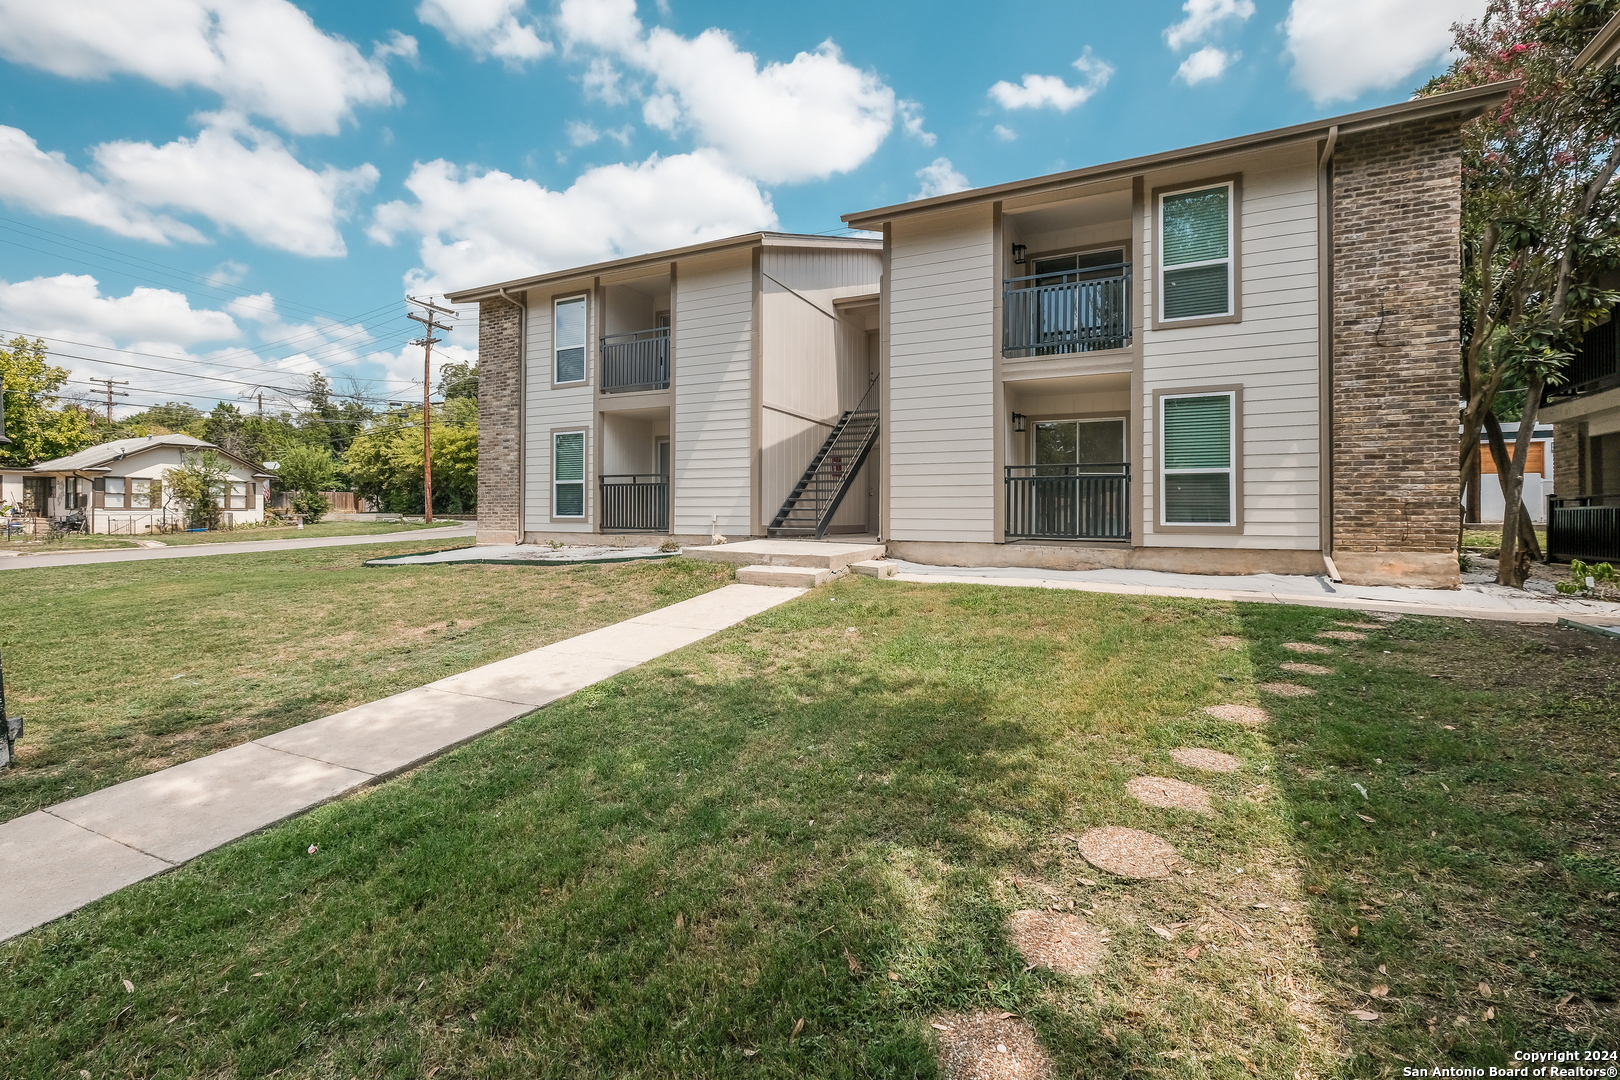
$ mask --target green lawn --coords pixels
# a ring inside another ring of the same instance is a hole
[[[43,535],[29,535],[7,536],[0,529],[0,555],[7,552],[22,553],[43,553],[105,549],[126,549],[140,546],[130,541],[105,535],[68,535],[53,539]]]
[[[848,579],[531,715],[414,773],[261,833],[0,947],[0,1057],[9,1076],[556,1077],[932,1077],[932,1018],[945,1010],[992,1009],[1027,1017],[1064,1077],[1399,1077],[1407,1065],[1499,1065],[1513,1049],[1615,1049],[1617,924],[1616,643],[1574,631],[1406,618],[1321,658],[1335,675],[1284,674],[1285,641],[1307,641],[1345,615],[1314,609]],[[1113,937],[1104,969],[1087,981],[1027,968],[1003,930],[1012,910],[1069,903]],[[1071,838],[1102,824],[1147,829],[1175,844],[1192,872],[1161,881],[1125,882],[1083,864]],[[1137,774],[1186,779],[1213,792],[1213,816],[1141,806],[1123,794]],[[1246,762],[1234,775],[1194,774],[1166,756],[1186,745],[1226,750]],[[1265,702],[1274,721],[1255,731],[1202,714],[1201,705]],[[1281,677],[1320,688],[1316,697],[1261,696],[1256,684]]]
[[[332,521],[306,526],[301,530],[294,526],[266,526],[193,533],[153,534],[142,538],[158,541],[170,546],[181,545],[237,542],[280,539],[297,539],[409,532],[465,524],[461,522],[437,521],[430,526],[421,523]]]
[[[686,560],[573,567],[441,566],[362,568],[365,559],[469,543],[423,536],[422,541],[100,565],[5,570],[7,617],[0,632],[10,710],[27,720],[16,767],[0,773],[0,820],[614,622],[715,587],[729,577],[728,569]]]
[[[1461,546],[1464,551],[1482,552],[1500,550],[1501,533],[1499,528],[1479,528],[1464,529],[1461,538]],[[1540,546],[1545,552],[1547,541],[1547,534],[1544,528],[1535,531]]]

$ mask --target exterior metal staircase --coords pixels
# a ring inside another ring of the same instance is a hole
[[[823,538],[843,499],[847,495],[878,436],[879,418],[877,411],[863,409],[871,389],[855,409],[844,412],[767,529],[767,535],[773,538],[802,537]]]

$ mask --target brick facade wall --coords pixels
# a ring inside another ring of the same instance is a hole
[[[1387,554],[1386,563],[1430,568],[1454,581],[1459,518],[1458,425],[1459,237],[1461,200],[1460,137],[1455,118],[1389,127],[1341,138],[1333,162],[1332,233],[1333,237],[1332,524],[1335,559],[1371,565],[1373,554]]]
[[[503,299],[497,298],[480,302],[479,345],[478,534],[479,542],[515,542],[520,540],[519,503],[521,476],[521,446],[520,413],[521,313],[517,307]]]
[[[1583,468],[1584,460],[1582,443],[1585,437],[1585,423],[1577,421],[1554,424],[1553,456],[1554,494],[1560,498],[1588,494]]]

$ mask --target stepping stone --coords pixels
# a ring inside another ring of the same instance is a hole
[[[1143,879],[1164,878],[1170,876],[1172,867],[1179,857],[1171,845],[1152,834],[1123,827],[1110,826],[1089,830],[1080,837],[1078,843],[1081,854],[1093,866],[1120,877]]]
[[[1231,755],[1205,748],[1186,748],[1169,751],[1171,758],[1183,766],[1211,772],[1224,773],[1237,772],[1241,767],[1241,759]]]
[[[1366,640],[1367,635],[1361,632],[1353,631],[1323,631],[1316,633],[1316,637],[1340,641],[1359,641]]]
[[[1298,697],[1314,695],[1318,691],[1309,687],[1291,683],[1281,682],[1260,684],[1260,689],[1264,692],[1283,697]]]
[[[1230,635],[1222,635],[1210,639],[1210,643],[1215,647],[1219,649],[1240,649],[1244,643],[1242,638]]]
[[[1385,624],[1377,622],[1351,621],[1336,621],[1335,625],[1362,630],[1379,630],[1383,629]]]
[[[940,1071],[945,1080],[1054,1080],[1057,1074],[1053,1062],[1040,1045],[1033,1028],[1024,1020],[1009,1013],[987,1011],[966,1014],[952,1013],[942,1015],[930,1025],[938,1034],[940,1045]]]
[[[1319,654],[1331,654],[1333,650],[1329,647],[1317,643],[1290,642],[1283,643],[1282,647],[1296,653]]]
[[[1159,777],[1144,776],[1131,779],[1126,786],[1127,792],[1140,801],[1153,807],[1182,809],[1207,814],[1213,812],[1209,793],[1200,787],[1177,780]]]
[[[1369,618],[1385,624],[1393,623],[1405,617],[1401,613],[1378,612],[1363,612]]]
[[[1280,668],[1286,671],[1301,674],[1324,676],[1334,674],[1334,669],[1316,664],[1291,662],[1281,664]]]
[[[1224,704],[1204,707],[1203,712],[1219,719],[1236,722],[1248,726],[1255,726],[1269,721],[1269,715],[1263,708],[1237,704]]]
[[[1108,941],[1105,936],[1094,931],[1074,914],[1039,910],[1020,910],[1009,918],[1009,936],[1027,964],[1077,976],[1091,975],[1105,959]]]

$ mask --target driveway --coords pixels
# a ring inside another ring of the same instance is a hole
[[[351,536],[232,542],[164,548],[150,548],[29,554],[0,559],[0,571],[40,567],[132,562],[155,560],[386,543],[428,539],[448,541],[475,536],[475,526],[469,523],[433,529]]]

